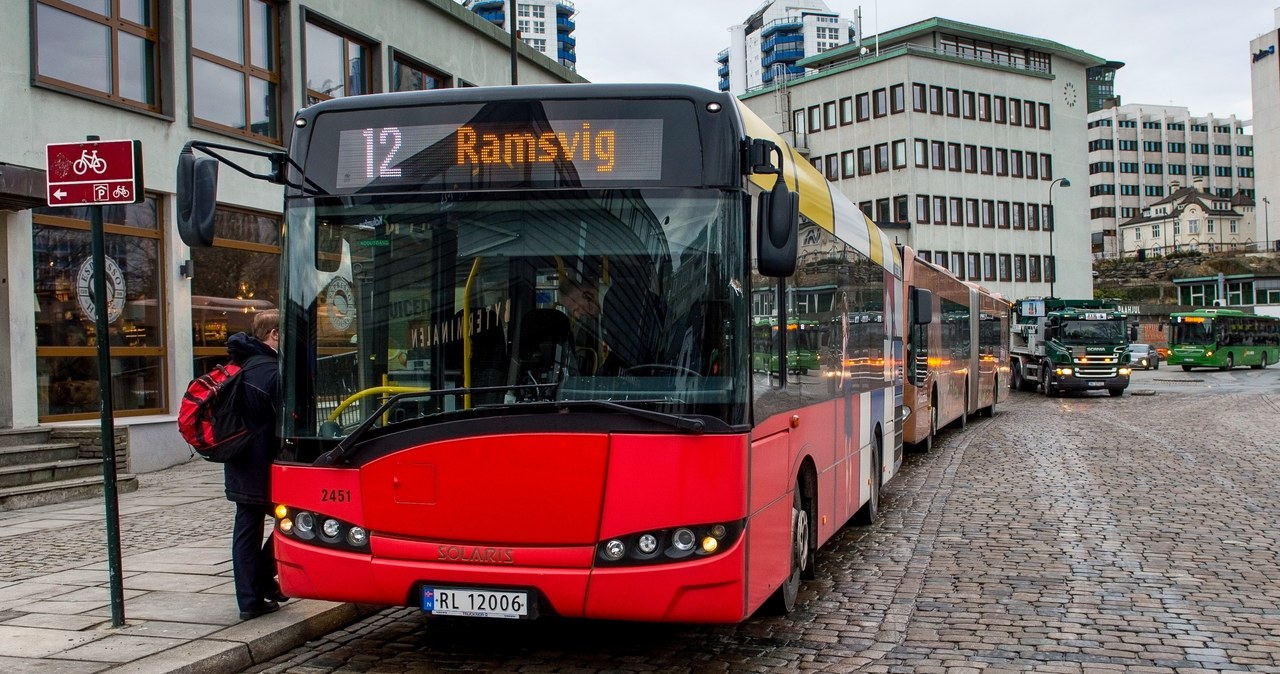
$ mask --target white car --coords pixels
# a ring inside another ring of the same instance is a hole
[[[1130,364],[1133,369],[1159,369],[1159,357],[1157,351],[1147,344],[1141,343],[1131,343],[1129,348],[1130,354]]]

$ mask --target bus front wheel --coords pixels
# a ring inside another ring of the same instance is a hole
[[[880,499],[880,490],[882,458],[881,439],[878,434],[875,440],[871,462],[871,468],[870,493],[868,501],[856,512],[854,518],[855,524],[862,525],[873,525],[878,518]]]
[[[794,492],[791,518],[790,573],[769,599],[769,612],[784,616],[794,610],[802,578],[814,578],[813,563],[816,555],[811,537],[811,521],[807,499],[803,496],[801,484],[797,482]]]
[[[1228,353],[1226,358],[1226,362],[1224,366],[1221,366],[1220,370],[1227,371],[1233,369],[1234,365],[1234,360],[1232,354]]]

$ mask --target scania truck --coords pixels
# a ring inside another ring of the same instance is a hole
[[[1022,299],[1014,303],[1010,336],[1011,370],[1010,387],[1016,390],[1033,391],[1038,387],[1051,398],[1066,391],[1106,391],[1112,396],[1121,396],[1130,381],[1129,343],[1132,338],[1125,315],[1114,301],[1097,299],[1064,299],[1051,297]]]

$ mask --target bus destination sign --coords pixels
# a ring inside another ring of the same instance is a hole
[[[438,124],[349,129],[340,131],[335,185],[341,190],[359,190],[374,184],[395,184],[477,182],[493,185],[544,182],[558,174],[570,173],[582,185],[603,182],[633,182],[658,181],[662,179],[663,119],[555,119],[538,126],[495,123]]]

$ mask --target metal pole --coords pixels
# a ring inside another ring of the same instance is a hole
[[[1273,247],[1269,234],[1269,197],[1263,197],[1264,207],[1264,215],[1266,243],[1266,248],[1269,252]]]
[[[518,85],[518,52],[517,47],[519,39],[516,18],[516,0],[508,0],[507,21],[507,25],[510,33],[511,85]]]
[[[104,236],[102,206],[92,206],[90,212],[94,305],[97,347],[98,374],[100,389],[100,401],[104,489],[111,615],[113,628],[123,627],[125,623],[122,580],[122,568],[119,529],[119,518],[114,439],[113,401],[110,358],[110,348]],[[97,135],[89,135],[87,141],[99,141]]]

